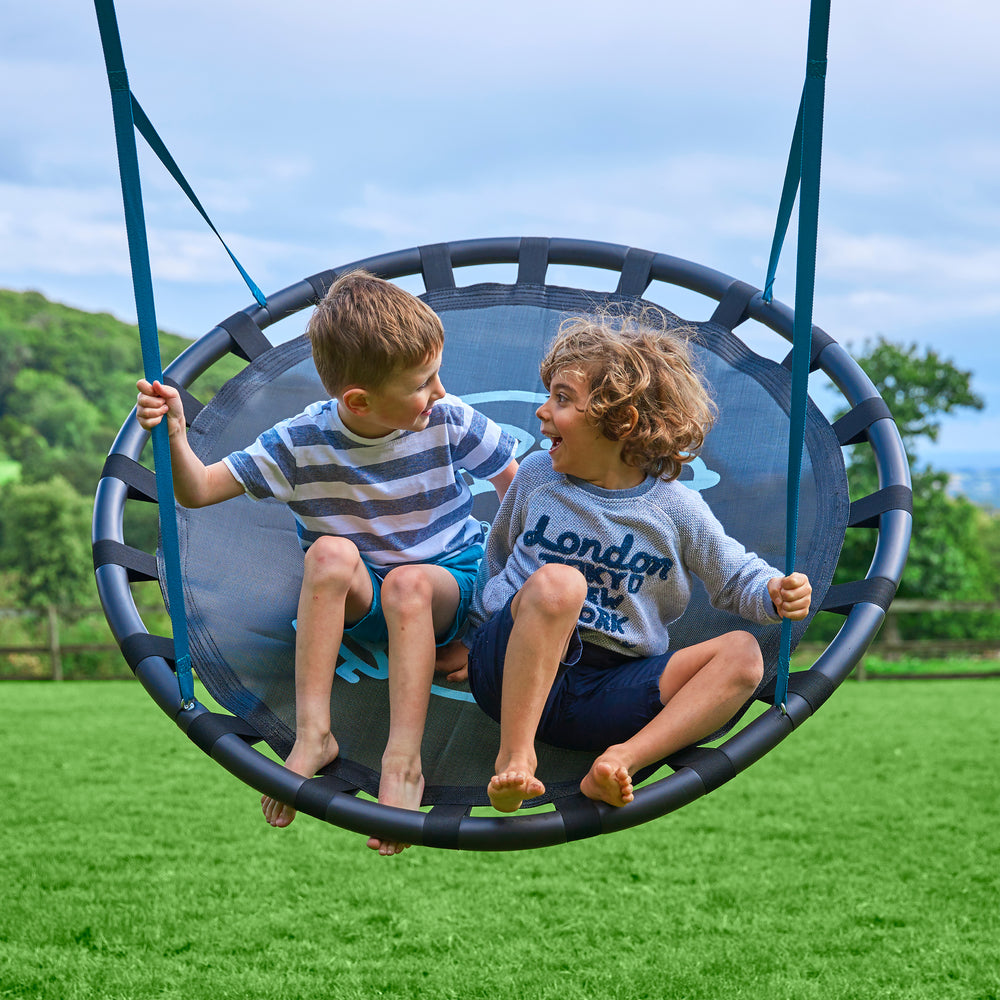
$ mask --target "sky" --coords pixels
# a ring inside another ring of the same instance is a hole
[[[266,294],[324,269],[413,245],[487,236],[545,236],[603,240],[673,254],[762,286],[805,65],[809,10],[806,0],[707,0],[703,3],[504,0],[504,4],[392,0],[352,4],[322,0],[119,0],[116,4],[130,87],[230,247]],[[945,418],[939,441],[918,456],[940,468],[1000,467],[1000,64],[1000,6],[990,1],[832,0],[814,322],[856,354],[877,337],[932,349],[972,375],[986,409]],[[59,302],[135,321],[109,92],[93,5],[85,0],[0,1],[0,287],[38,291]],[[139,139],[158,325],[194,338],[252,300],[215,236]],[[794,302],[794,229],[786,244],[774,296]],[[707,318],[711,305],[681,300],[675,310],[689,319]]]

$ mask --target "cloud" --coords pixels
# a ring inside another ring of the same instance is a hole
[[[336,213],[339,221],[390,244],[448,231],[450,239],[457,235],[520,234],[526,225],[531,234],[577,236],[623,242],[681,253],[680,244],[704,244],[706,232],[717,238],[757,239],[768,236],[774,218],[758,193],[770,188],[759,182],[755,199],[752,189],[768,172],[767,164],[733,160],[718,154],[705,153],[671,157],[633,165],[609,166],[604,163],[588,163],[586,157],[575,158],[571,170],[562,166],[529,175],[522,167],[517,174],[484,181],[450,176],[446,184],[431,184],[417,191],[366,183],[355,202]]]
[[[492,6],[436,0],[345,5],[322,0],[212,0],[116,0],[131,85],[228,243],[265,291],[313,271],[409,245],[443,240],[517,234],[591,238],[665,251],[761,285],[805,64],[807,5],[795,0],[762,6],[724,0],[709,8],[633,0],[611,11],[605,0],[515,0]],[[989,128],[1000,87],[1000,64],[993,51],[1000,29],[1000,5],[964,0],[917,11],[905,0],[839,0],[832,8],[815,319],[836,338],[851,345],[876,335],[942,346],[984,372],[1000,369],[995,332],[1000,316],[1000,145]],[[0,282],[90,303],[102,288],[102,306],[121,316],[132,309],[108,89],[93,10],[72,0],[13,6],[0,33]],[[159,309],[168,328],[196,330],[243,296],[230,262],[172,180],[142,152],[143,185]],[[795,272],[794,227],[785,245],[776,296],[792,302]],[[991,411],[1000,404],[1000,386],[989,397]]]
[[[34,271],[75,275],[109,272],[113,274],[128,273],[128,266],[124,222],[113,222],[113,192],[109,190],[81,190],[28,186],[4,183],[0,187],[0,270],[9,275],[29,274]]]
[[[37,274],[72,277],[127,276],[131,274],[120,192],[105,189],[73,190],[0,184],[0,206],[17,206],[17,212],[8,207],[0,208],[0,270],[8,281],[31,284]],[[199,224],[188,228],[147,226],[147,234],[152,271],[157,279],[177,282],[232,283],[233,266],[221,245],[191,209]],[[286,244],[233,232],[224,237],[251,273],[250,261],[258,261],[264,274],[269,263],[277,262],[298,250]]]
[[[888,233],[854,234],[834,231],[825,233],[823,239],[821,265],[826,274],[835,279],[865,284],[878,281],[907,279],[917,282],[926,289],[939,287],[964,289],[995,286],[1000,272],[1000,247],[966,241],[950,249],[940,245],[930,245],[925,241]]]
[[[984,413],[966,414],[943,421],[937,442],[919,448],[921,458],[936,466],[954,467],[974,456],[977,461],[969,464],[991,465],[994,469],[1000,467],[1000,451],[995,443],[1000,440],[1000,417]]]

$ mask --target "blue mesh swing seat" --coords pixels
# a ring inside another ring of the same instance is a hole
[[[183,391],[191,445],[206,463],[218,460],[324,395],[304,335],[273,344],[267,329],[315,306],[338,274],[360,266],[388,280],[423,281],[422,296],[441,318],[445,329],[443,373],[447,388],[503,425],[518,439],[518,458],[541,447],[535,410],[544,397],[538,363],[562,318],[601,309],[630,313],[653,301],[667,326],[685,326],[719,408],[719,420],[682,481],[703,494],[729,533],[773,564],[806,572],[814,587],[811,619],[793,626],[754,626],[712,608],[701,589],[670,633],[674,646],[688,645],[742,627],[755,633],[764,655],[765,677],[755,696],[708,745],[687,748],[641,773],[634,803],[618,809],[586,799],[577,788],[593,756],[537,744],[545,796],[514,817],[481,811],[498,741],[497,725],[476,706],[466,686],[435,684],[422,752],[426,784],[423,810],[403,810],[374,802],[388,723],[386,652],[346,641],[338,658],[330,711],[342,754],[316,777],[294,775],[257,746],[285,759],[294,739],[294,629],[304,558],[286,505],[240,498],[197,511],[174,510],[165,427],[152,433],[156,475],[140,462],[149,437],[131,413],[114,442],[97,488],[92,544],[98,588],[109,625],[135,675],[162,710],[206,753],[249,786],[321,820],[380,839],[453,849],[505,850],[541,847],[628,828],[679,808],[723,784],[775,747],[820,707],[857,664],[881,624],[903,571],[911,529],[909,469],[899,434],[884,401],[851,356],[811,321],[813,267],[803,266],[803,248],[816,248],[819,128],[829,0],[813,0],[807,75],[764,292],[715,270],[660,253],[589,241],[530,238],[485,239],[419,247],[358,261],[314,275],[265,299],[241,269],[257,302],[221,322],[173,361],[163,374]],[[111,0],[95,0],[110,82],[146,378],[161,377],[133,127],[140,131],[203,215],[200,205],[130,92]],[[802,195],[795,311],[772,299],[770,282],[800,179]],[[788,673],[788,654],[819,611],[845,616],[839,632],[809,669]],[[172,617],[173,639],[150,634],[133,601],[131,581],[159,580]],[[864,580],[832,585],[846,530],[873,532],[873,559]],[[842,448],[870,446],[881,482],[876,493],[850,502]],[[161,546],[156,554],[136,548],[125,537],[132,503],[155,502],[160,493]],[[832,426],[804,392],[808,370],[822,370],[846,399],[848,413]],[[782,364],[755,354],[732,331],[752,319],[794,344]],[[200,375],[229,354],[243,358],[247,365],[204,406],[189,392]],[[503,282],[458,285],[455,272],[476,265],[503,265]],[[678,288],[703,296],[706,317],[681,320],[675,310]],[[476,515],[489,522],[497,506],[490,484],[472,483]],[[213,712],[193,698],[192,667],[224,712]],[[547,282],[567,264],[583,277],[575,288]],[[772,706],[738,727],[755,699]],[[596,291],[609,271],[619,277],[614,292]],[[787,494],[789,517],[777,515]]]
[[[540,846],[625,828],[674,809],[717,787],[766,753],[816,710],[849,674],[881,624],[904,564],[910,525],[907,463],[894,422],[866,375],[833,339],[813,328],[813,367],[823,370],[845,395],[851,411],[832,427],[811,402],[807,411],[798,533],[799,567],[814,583],[814,608],[846,615],[845,625],[811,669],[792,673],[785,710],[767,710],[718,746],[693,748],[671,757],[625,810],[589,801],[577,789],[593,755],[538,746],[548,809],[508,818],[471,814],[483,804],[498,739],[497,727],[472,701],[466,687],[440,683],[434,688],[424,747],[427,812],[384,807],[355,793],[377,794],[379,762],[388,729],[385,652],[345,642],[335,680],[331,716],[342,754],[321,776],[303,780],[254,748],[262,741],[284,759],[294,738],[293,626],[303,562],[292,516],[284,504],[243,498],[177,515],[192,660],[201,682],[230,715],[181,706],[169,640],[148,635],[129,591],[128,580],[157,578],[156,558],[125,545],[123,528],[126,503],[156,498],[152,473],[138,463],[147,437],[131,415],[115,442],[96,496],[94,546],[99,588],[109,623],[139,680],[195,743],[248,784],[320,819],[364,833],[424,845],[470,849],[508,849]],[[652,281],[695,290],[716,303],[708,319],[689,322],[665,310],[665,323],[692,327],[694,348],[721,409],[699,460],[685,474],[689,488],[701,490],[729,533],[777,566],[784,561],[783,521],[773,511],[785,488],[790,376],[788,367],[755,354],[731,331],[750,317],[790,339],[793,313],[745,283],[675,257],[610,244],[533,238],[481,240],[422,247],[360,261],[310,277],[230,317],[191,346],[165,372],[183,388],[230,351],[250,360],[204,407],[186,392],[191,444],[205,462],[215,461],[324,394],[304,335],[272,347],[264,332],[273,322],[315,305],[340,271],[362,266],[387,279],[422,275],[426,299],[444,322],[446,385],[516,434],[521,456],[540,447],[535,409],[544,396],[537,363],[562,317],[599,308],[637,309]],[[754,631],[765,654],[766,674],[757,698],[771,700],[777,668],[779,627],[750,625],[712,608],[701,591],[670,633],[679,646],[739,627]],[[873,562],[864,582],[830,586],[846,528],[877,530]],[[850,504],[842,448],[865,440],[873,448],[883,481],[878,493]],[[612,294],[545,284],[546,271],[558,263],[620,272],[617,289]],[[457,286],[454,271],[463,265],[510,264],[512,282]],[[488,522],[497,503],[489,484],[474,484],[477,516]],[[796,642],[809,622],[794,627]]]

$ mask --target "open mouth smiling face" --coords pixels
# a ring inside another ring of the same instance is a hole
[[[605,437],[587,414],[586,405],[589,394],[588,383],[583,374],[568,370],[562,370],[555,373],[550,384],[548,398],[535,413],[541,424],[541,434],[551,441],[549,452],[555,471],[607,488],[614,489],[637,484],[645,477],[635,469],[625,464],[621,457],[622,443]]]

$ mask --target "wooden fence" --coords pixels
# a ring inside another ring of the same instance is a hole
[[[918,640],[905,640],[900,637],[897,616],[901,614],[946,613],[1000,613],[1000,603],[949,602],[897,599],[891,605],[883,628],[870,648],[871,652],[889,659],[908,654],[923,658],[968,655],[1000,658],[1000,635],[993,639],[979,640],[924,639]],[[0,656],[26,654],[47,657],[50,672],[43,679],[63,680],[63,656],[84,652],[101,652],[120,656],[119,647],[112,641],[97,643],[64,643],[61,638],[63,616],[71,614],[75,619],[87,614],[101,615],[101,609],[74,609],[65,613],[52,606],[42,613],[18,609],[0,609],[0,635],[2,635],[2,621],[16,618],[43,617],[46,640],[41,644],[0,646]],[[1000,676],[1000,661],[996,669],[973,674],[939,675],[920,674],[920,676]],[[855,672],[859,680],[866,678],[863,660]],[[799,647],[802,652],[812,651],[812,644],[804,643]],[[30,676],[6,673],[7,680]]]
[[[40,678],[61,681],[64,677],[63,658],[68,655],[91,652],[121,656],[118,645],[112,641],[110,634],[107,641],[82,643],[74,642],[67,643],[63,639],[63,625],[67,616],[77,619],[90,615],[103,615],[101,608],[77,608],[65,610],[50,605],[45,611],[40,612],[14,608],[0,608],[0,637],[3,633],[3,622],[15,619],[41,619],[45,638],[43,643],[0,646],[0,657],[17,655],[40,656],[47,658],[50,672]],[[40,679],[37,673],[27,673],[5,672],[2,679]]]
[[[907,599],[900,598],[894,601],[873,647],[881,655],[890,656],[910,653],[923,657],[945,657],[958,654],[979,655],[1000,654],[1000,635],[994,638],[981,640],[922,639],[918,640],[905,640],[900,637],[898,616],[904,614],[946,613],[951,614],[976,613],[1000,613],[1000,603],[953,602]]]
[[[898,615],[940,613],[954,614],[975,613],[1000,613],[1000,603],[970,602],[949,602],[899,598],[892,603],[883,626],[869,650],[889,660],[908,654],[921,658],[946,658],[959,655],[989,657],[1000,657],[1000,635],[990,639],[975,640],[965,639],[933,639],[905,640],[900,637]],[[892,674],[883,676],[904,679],[917,676],[927,678],[1000,677],[1000,659],[994,668],[975,672],[951,673]],[[863,658],[854,672],[858,680],[865,680],[867,676]]]

